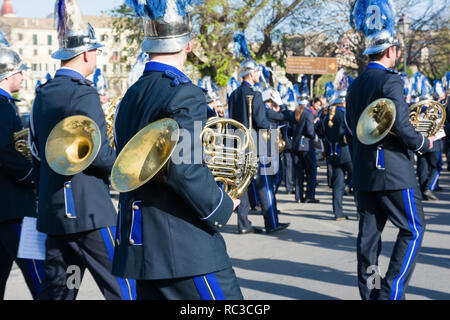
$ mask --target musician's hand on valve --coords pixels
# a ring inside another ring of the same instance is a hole
[[[232,199],[233,203],[233,210],[234,210],[239,206],[241,201],[238,199]]]

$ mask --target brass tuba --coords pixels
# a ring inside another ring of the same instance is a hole
[[[101,147],[101,136],[100,131],[95,121],[86,116],[76,115],[64,119],[57,124],[52,130],[46,142],[45,151],[45,156],[48,164],[52,170],[59,174],[68,176],[76,174],[86,169],[95,159]]]
[[[244,193],[257,171],[258,166],[256,146],[252,137],[250,130],[236,120],[214,117],[208,120],[201,134],[201,139],[203,144],[204,158],[205,163],[211,171],[216,181],[231,198],[237,198]]]
[[[30,148],[28,144],[28,138],[30,130],[29,128],[19,131],[14,133],[13,138],[15,149],[20,153],[28,160],[31,162],[32,158],[31,152]]]
[[[417,131],[422,133],[428,137],[435,135],[442,129],[445,123],[446,118],[446,114],[445,107],[441,104],[433,100],[425,100],[414,104],[409,109],[410,121],[413,125]]]

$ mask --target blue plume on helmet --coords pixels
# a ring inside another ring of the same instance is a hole
[[[292,88],[288,88],[288,91],[286,95],[287,97],[287,101],[288,103],[292,102],[296,102],[296,96],[295,92]]]
[[[250,51],[249,53],[247,42],[245,36],[242,32],[236,32],[233,37],[234,45],[234,52],[236,56],[240,59],[242,55],[245,59],[247,59],[251,57]]]
[[[57,29],[58,33],[65,33],[68,29],[66,11],[66,1],[64,0],[59,0],[56,5],[55,15],[56,13],[58,17],[58,22]]]
[[[439,80],[435,80],[433,86],[433,91],[436,97],[439,98],[445,96],[445,92],[444,87],[441,81]]]
[[[132,67],[128,76],[128,80],[127,82],[129,87],[131,87],[142,75],[144,71],[146,63],[149,61],[149,57],[147,53],[141,51]]]
[[[48,73],[46,75],[46,81],[48,81],[52,79],[51,75]]]
[[[324,89],[325,90],[324,95],[327,101],[329,102],[333,96],[334,94],[334,85],[332,81],[330,81],[325,84]]]
[[[303,75],[300,82],[299,91],[301,96],[309,96],[310,94],[310,92],[308,82],[308,77],[307,75]]]
[[[231,77],[228,83],[227,88],[227,99],[228,99],[232,92],[240,86],[240,85],[236,78],[235,77]]]
[[[445,90],[450,91],[450,72],[446,72],[445,76],[442,78],[442,82]]]
[[[430,81],[426,78],[428,77],[423,76],[422,81],[421,93],[420,95],[422,99],[427,99],[431,98],[433,90]]]
[[[6,37],[5,33],[1,30],[0,31],[0,47],[10,47],[10,45]]]
[[[395,10],[391,0],[356,0],[353,5],[351,12],[350,22],[351,26],[362,32],[367,36],[373,35],[383,30],[389,31],[391,35],[395,35]]]
[[[95,72],[93,77],[93,81],[98,92],[102,95],[106,95],[107,83],[105,77],[103,76],[100,68],[97,68]]]
[[[167,0],[125,0],[125,4],[132,8],[136,14],[140,17],[146,16],[152,19],[157,19],[162,17],[165,15],[167,7]],[[195,0],[174,0],[177,7],[177,11],[180,16],[185,15],[193,6],[201,3],[203,1]]]
[[[297,83],[293,85],[293,89],[294,93],[298,96],[300,96],[301,93],[299,87],[299,83],[298,85]]]

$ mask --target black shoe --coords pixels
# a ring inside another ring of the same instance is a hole
[[[431,190],[427,190],[423,192],[424,200],[439,200],[433,193]]]
[[[238,231],[239,234],[244,234],[257,233],[261,233],[264,231],[260,228],[254,227],[252,227],[248,229],[243,229]]]
[[[306,201],[304,202],[309,203],[318,203],[321,201],[317,199],[306,199]]]
[[[269,229],[265,232],[267,233],[271,233],[276,232],[282,230],[286,228],[291,224],[289,223],[279,223],[277,227],[272,229]]]

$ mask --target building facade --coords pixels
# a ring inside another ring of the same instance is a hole
[[[0,18],[0,28],[5,34],[12,48],[19,54],[26,65],[31,69],[24,72],[25,81],[18,97],[22,101],[23,107],[30,108],[34,99],[35,89],[38,82],[45,83],[47,75],[54,76],[55,72],[60,66],[60,61],[51,58],[51,54],[59,49],[58,37],[53,17],[45,18],[24,18],[15,16],[10,0],[5,0],[2,7],[2,14]],[[115,35],[113,28],[113,17],[104,16],[85,16],[84,20],[93,26],[98,40],[105,45],[97,59],[97,68],[100,68],[108,83],[108,95],[111,99],[124,94],[128,87],[127,83],[130,66],[130,61],[134,61],[135,57],[126,58],[127,53],[124,49],[127,45],[127,38],[126,34]]]

